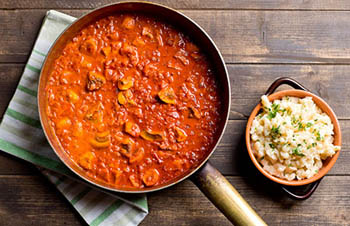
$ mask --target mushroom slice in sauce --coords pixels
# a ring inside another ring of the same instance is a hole
[[[158,181],[159,179],[159,175],[160,177],[158,170],[154,168],[150,168],[152,169],[148,169],[144,174],[142,178],[143,181],[146,186],[151,186],[155,185]]]
[[[148,141],[162,141],[163,139],[163,135],[162,137],[161,133],[155,132],[152,131],[152,132],[144,130],[140,133],[140,136],[144,139]]]
[[[92,91],[99,90],[106,82],[106,80],[104,76],[98,73],[94,72],[89,72],[88,75],[87,89],[90,91]]]
[[[170,87],[166,87],[164,88],[158,93],[158,97],[164,102],[168,104],[175,104],[176,100],[176,96],[174,90]]]

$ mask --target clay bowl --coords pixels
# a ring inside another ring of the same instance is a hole
[[[261,102],[254,108],[249,118],[247,123],[245,136],[246,140],[246,144],[249,155],[253,163],[260,172],[265,176],[271,180],[280,184],[291,186],[300,186],[309,184],[316,181],[320,179],[327,174],[327,173],[333,166],[338,158],[340,151],[337,151],[336,154],[330,157],[323,161],[323,167],[319,170],[317,174],[310,178],[301,180],[294,180],[290,181],[272,175],[263,169],[262,165],[258,161],[254,155],[252,150],[250,134],[250,130],[253,120],[259,112],[261,108]],[[334,145],[341,146],[341,132],[338,120],[334,112],[328,104],[324,100],[312,93],[302,90],[291,89],[293,90],[285,90],[274,93],[268,96],[269,101],[273,101],[277,99],[281,99],[285,96],[289,96],[302,98],[307,97],[312,97],[313,100],[318,107],[329,116],[334,126]]]

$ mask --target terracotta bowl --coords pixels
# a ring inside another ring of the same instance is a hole
[[[259,112],[261,108],[261,102],[254,108],[248,120],[245,137],[246,139],[246,144],[249,155],[252,161],[259,171],[265,176],[273,181],[284,185],[293,186],[299,186],[309,184],[316,181],[320,179],[332,168],[336,161],[341,151],[337,151],[336,154],[330,157],[323,161],[323,166],[316,175],[310,178],[301,180],[294,180],[290,181],[272,175],[263,169],[262,165],[258,161],[254,155],[251,144],[250,130],[253,120]],[[302,98],[310,96],[318,107],[329,116],[334,126],[334,145],[341,146],[341,132],[338,120],[334,112],[330,107],[324,100],[312,93],[306,91],[293,89],[294,90],[286,90],[277,92],[268,96],[269,101],[273,101],[277,99],[281,99],[285,96],[289,96]]]

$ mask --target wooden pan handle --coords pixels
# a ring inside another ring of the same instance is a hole
[[[195,173],[191,178],[192,180],[197,186],[208,198],[234,225],[253,225],[255,226],[266,225],[266,224],[242,197],[232,185],[226,179],[221,173],[207,162],[204,166]]]

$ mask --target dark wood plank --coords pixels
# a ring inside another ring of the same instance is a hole
[[[37,170],[34,165],[18,158],[4,152],[0,151],[0,175],[29,175],[38,174]]]
[[[348,189],[350,185],[350,178],[347,176],[327,176],[321,183],[318,189],[311,198],[305,201],[295,201],[288,198],[282,193],[279,186],[263,179],[259,177],[227,177],[246,200],[269,225],[348,225],[350,219],[348,214],[350,198],[348,195]],[[230,225],[223,215],[218,211],[190,181],[186,181],[174,187],[155,193],[149,194],[150,213],[148,217],[143,221],[141,225],[213,225]]]
[[[15,91],[20,78],[24,69],[24,64],[0,64],[0,94],[1,98],[0,105],[0,115],[2,116],[8,105]]]
[[[228,69],[230,77],[232,94],[231,97],[232,101],[230,119],[243,119],[248,118],[251,112],[260,100],[261,95],[265,93],[267,89],[276,78],[285,76],[293,78],[297,80],[311,91],[325,100],[333,108],[339,119],[350,119],[350,115],[348,109],[350,109],[350,102],[345,100],[350,99],[350,82],[348,74],[350,67],[346,65],[274,65],[228,65]],[[282,89],[291,88],[286,86],[280,88]]]
[[[168,0],[153,0],[152,2],[163,4],[170,7],[185,9],[243,9],[258,10],[262,9],[269,10],[350,10],[350,3],[346,0],[337,0],[333,1],[323,0],[306,1],[302,0],[291,0],[285,1],[263,0],[259,1],[253,0],[230,0],[232,1],[220,0],[213,1],[207,0],[197,0],[193,1],[181,0],[174,1]],[[53,1],[47,0],[15,0],[11,1],[0,1],[0,9],[16,9],[39,8],[72,9],[79,9],[86,8],[91,9],[119,1],[107,0],[102,0],[98,1],[90,0],[74,1],[76,0],[57,0]]]
[[[0,225],[80,225],[84,225],[82,218],[78,215],[74,209],[57,190],[53,185],[42,176],[0,176]]]
[[[248,202],[263,218],[270,225],[346,225],[349,221],[348,211],[350,199],[348,195],[348,189],[350,185],[350,176],[328,176],[323,180],[318,189],[311,198],[305,201],[295,201],[288,198],[283,194],[278,186],[257,175],[248,177],[231,176],[227,178]],[[0,176],[0,225],[84,225],[82,220],[71,206],[43,176]],[[140,225],[230,225],[226,219],[188,179],[178,185],[162,191],[149,194],[150,213]]]
[[[335,11],[287,11],[225,10],[181,10],[200,24],[211,36],[217,44],[227,63],[281,63],[350,64],[350,31],[347,27],[350,16],[349,12]],[[25,62],[32,47],[46,10],[40,9],[30,10],[0,10],[0,27],[3,27],[0,31],[0,44],[2,48],[0,52],[0,62]],[[73,16],[79,16],[88,10],[61,10]]]

